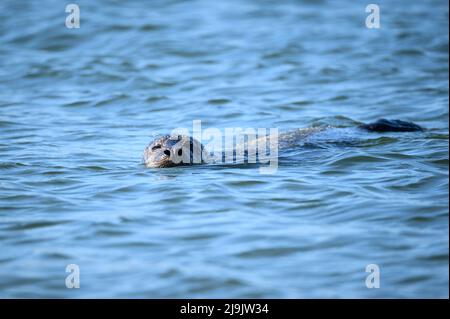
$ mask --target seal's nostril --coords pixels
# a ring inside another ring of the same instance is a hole
[[[164,154],[168,156],[170,156],[170,151],[168,150],[164,150]]]
[[[179,149],[178,152],[178,156],[182,156],[182,149]]]

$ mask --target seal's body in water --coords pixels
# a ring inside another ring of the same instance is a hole
[[[159,168],[192,165],[196,163],[203,163],[202,158],[195,158],[199,156],[205,156],[204,148],[202,144],[193,138],[183,135],[173,136],[166,135],[157,138],[146,147],[143,158],[144,164],[148,167]],[[381,119],[372,123],[360,125],[354,130],[356,137],[359,131],[384,133],[382,132],[411,132],[424,131],[421,127],[413,123],[399,120],[391,120]],[[278,136],[278,146],[280,150],[287,149],[296,145],[310,137],[316,134],[330,130],[330,128],[305,128],[283,133]],[[257,143],[266,143],[268,139],[267,135],[253,141]],[[247,150],[249,145],[237,145],[237,149],[241,148]]]

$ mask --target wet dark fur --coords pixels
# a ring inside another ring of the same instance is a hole
[[[174,138],[172,138],[168,135],[156,138],[152,143],[150,143],[144,151],[144,156],[143,160],[146,166],[159,168],[186,165],[192,165],[194,161],[193,162],[194,145],[198,145],[200,153],[204,150],[202,145],[191,137],[180,135]],[[371,132],[413,132],[424,131],[424,129],[416,124],[409,122],[398,120],[379,119],[375,122],[361,125],[357,128]],[[173,157],[177,151],[188,156],[187,161],[183,162],[174,162]],[[314,130],[307,133],[293,136],[298,139],[303,138],[308,135],[312,134]],[[286,139],[286,134],[284,138]]]

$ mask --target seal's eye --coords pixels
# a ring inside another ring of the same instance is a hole
[[[182,149],[179,149],[178,152],[178,156],[182,156]]]
[[[152,151],[157,150],[155,149],[160,149],[161,147],[161,145],[157,145],[153,147],[152,146]]]

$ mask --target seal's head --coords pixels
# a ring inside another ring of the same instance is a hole
[[[145,165],[148,167],[160,168],[187,165],[192,165],[196,163],[201,163],[202,149],[201,143],[191,137],[181,135],[171,136],[168,135],[156,138],[153,142],[148,145],[144,151],[143,160]]]

